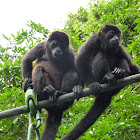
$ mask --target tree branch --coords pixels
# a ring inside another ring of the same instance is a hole
[[[121,87],[123,87],[130,84],[140,82],[140,74],[135,74],[137,75],[131,75],[133,76],[126,77],[122,79],[118,80],[116,84],[102,84],[101,86],[101,90],[97,93],[91,93],[89,89],[89,88],[84,89],[84,93],[82,93],[80,94],[81,98],[86,96],[99,94],[103,92],[107,91]],[[72,92],[61,96],[55,101],[52,102],[47,100],[41,101],[37,103],[39,104],[35,107],[38,109],[47,108],[51,107],[55,105],[57,105],[68,102],[69,101],[71,101],[75,99],[75,94]],[[12,109],[0,112],[0,119],[2,119],[11,117],[21,114],[30,112],[29,111],[29,109],[25,106],[22,106]]]

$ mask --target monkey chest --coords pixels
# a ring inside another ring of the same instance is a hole
[[[55,89],[60,90],[62,81],[63,73],[64,73],[63,70],[61,70],[54,65],[52,64],[48,61],[47,61],[44,66],[46,66],[44,68],[45,72],[49,75],[50,80],[52,81],[52,86],[56,87],[55,88]]]
[[[113,57],[108,57],[108,61],[110,66],[111,71],[113,71],[115,67],[118,67],[119,63],[118,65],[119,61],[119,58],[116,58],[115,56]]]

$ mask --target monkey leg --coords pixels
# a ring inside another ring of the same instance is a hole
[[[92,76],[93,78],[91,79],[93,79],[91,83],[91,81],[87,81],[87,84],[86,84],[90,89],[90,90],[94,92],[98,92],[100,89],[100,84],[98,83],[103,83],[102,80],[104,76],[110,72],[111,72],[111,70],[109,62],[107,58],[103,53],[99,52],[93,59],[91,62],[91,66]],[[115,79],[114,78],[113,75],[114,77],[113,73],[110,77],[109,75],[107,81],[105,78],[104,83],[111,82]]]
[[[92,77],[93,75],[94,82],[99,82],[100,84],[100,82],[104,76],[106,74],[110,72],[111,72],[111,70],[109,62],[107,58],[103,53],[100,52],[98,53],[97,54],[93,59],[91,63]]]
[[[41,101],[39,100],[44,100],[49,98],[49,88],[51,93],[51,91],[53,92],[55,92],[55,88],[54,91],[53,90],[53,88],[51,88],[53,85],[50,77],[48,73],[46,73],[46,71],[42,68],[44,67],[40,67],[40,66],[35,69],[35,70],[32,78],[34,91],[36,92],[38,96],[38,100]],[[44,92],[43,90],[48,86],[48,92]]]
[[[50,95],[50,93],[48,96],[48,92],[53,91],[52,87],[53,85],[50,77],[48,73],[46,73],[46,72],[43,68],[39,66],[39,67],[36,68],[33,75],[33,79],[34,89],[38,96],[38,100],[40,101],[41,100],[48,99]],[[41,137],[41,140],[54,140],[59,126],[61,122],[63,112],[64,111],[58,108],[60,107],[52,107],[48,109],[47,108],[48,114],[44,130]]]
[[[59,126],[61,122],[63,111],[60,110],[56,108],[52,108],[48,110],[48,116],[47,118],[45,127],[41,137],[41,140],[54,140]]]

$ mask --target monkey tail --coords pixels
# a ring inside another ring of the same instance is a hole
[[[79,138],[87,129],[95,123],[98,118],[104,111],[109,105],[111,101],[112,96],[108,95],[108,93],[106,94],[102,94],[101,96],[101,94],[97,96],[95,101],[91,108],[89,110],[86,114],[81,120],[73,129],[74,130],[72,130],[61,140],[75,140]]]
[[[58,130],[59,125],[60,125],[63,113],[63,111],[57,111],[59,110],[52,111],[53,109],[50,111],[48,111],[48,116],[46,122],[46,124],[44,130],[42,134],[41,140],[54,140],[57,132]]]

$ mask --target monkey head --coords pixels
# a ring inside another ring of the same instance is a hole
[[[69,44],[69,37],[66,33],[58,31],[54,31],[56,32],[51,33],[47,41],[46,47],[46,51],[48,55],[49,58],[57,60],[62,59],[64,55],[65,55],[68,50]]]
[[[105,24],[99,32],[99,36],[101,43],[102,50],[103,49],[107,51],[109,51],[113,52],[111,51],[115,49],[116,50],[117,50],[120,43],[121,34],[121,30],[116,26],[115,25],[111,25],[107,24],[106,26]]]

